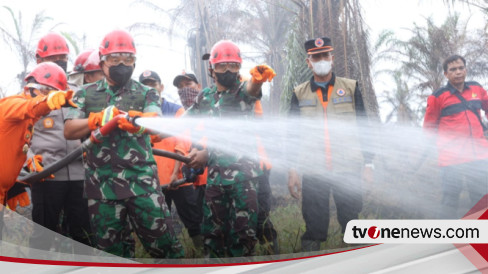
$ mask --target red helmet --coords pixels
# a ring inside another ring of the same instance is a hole
[[[100,45],[99,50],[100,55],[107,55],[113,53],[129,53],[136,54],[136,51],[134,41],[131,35],[127,32],[123,30],[116,30],[107,34]]]
[[[86,60],[84,64],[85,70],[85,72],[96,71],[97,71],[101,70],[100,63],[100,56],[98,51],[97,50],[93,50]]]
[[[36,51],[36,55],[42,58],[48,57],[49,56],[65,54],[69,54],[69,48],[67,43],[65,39],[60,35],[56,33],[49,33],[41,38],[38,43],[37,49]]]
[[[243,63],[240,54],[240,50],[236,44],[229,40],[221,40],[212,47],[209,60],[210,64],[215,64],[219,63],[228,62]]]
[[[84,64],[86,61],[88,57],[93,51],[94,50],[86,50],[78,55],[75,61],[73,69],[73,72],[82,73],[80,72],[85,72],[85,68]]]
[[[100,66],[99,65],[100,61],[100,57],[99,56],[98,51],[91,49],[93,50],[88,50],[83,52],[79,54],[75,61],[73,71],[75,73],[81,73],[101,70]]]
[[[28,81],[32,76],[36,81],[37,83],[51,87],[60,90],[67,90],[67,79],[66,75],[64,71],[61,67],[56,64],[52,62],[44,62],[39,64],[25,77],[24,81]]]

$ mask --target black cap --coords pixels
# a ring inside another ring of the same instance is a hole
[[[318,38],[306,41],[304,45],[307,52],[307,54],[313,54],[325,52],[329,52],[333,50],[331,39],[327,37],[320,37],[322,38]]]
[[[183,73],[183,74],[176,76],[173,81],[173,85],[176,87],[178,87],[179,83],[183,80],[187,80],[194,81],[197,85],[198,83],[198,81],[195,75],[190,73]]]
[[[156,72],[148,70],[146,70],[141,74],[139,78],[139,82],[143,83],[144,81],[149,80],[156,81],[160,83],[161,83],[161,80],[159,76]]]

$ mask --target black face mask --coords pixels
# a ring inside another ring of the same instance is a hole
[[[231,88],[232,87],[236,84],[237,80],[238,73],[236,71],[235,73],[228,71],[224,72],[226,73],[215,73],[218,83],[227,88]]]
[[[133,67],[124,65],[122,63],[118,65],[110,67],[109,70],[109,75],[110,79],[114,82],[117,87],[121,87],[126,84],[131,77],[133,72]]]
[[[67,70],[67,61],[61,60],[57,60],[53,62],[55,63],[59,66],[66,72]]]

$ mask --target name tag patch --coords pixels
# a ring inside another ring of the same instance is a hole
[[[333,98],[332,100],[334,104],[348,103],[352,103],[353,101],[351,96],[344,96],[346,97]]]
[[[312,106],[316,106],[316,100],[300,100],[299,103],[299,107],[305,107]]]

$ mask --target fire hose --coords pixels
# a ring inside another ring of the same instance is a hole
[[[125,118],[134,123],[138,117],[129,117],[126,112],[116,116],[105,125],[91,132],[90,137],[83,142],[79,147],[71,152],[61,159],[47,166],[40,172],[35,172],[26,174],[22,172],[17,180],[17,181],[28,184],[31,184],[49,176],[82,156],[84,150],[88,149],[97,143],[101,142],[103,137],[109,135],[112,131],[118,127],[118,119]],[[190,160],[188,157],[162,150],[157,149],[153,149],[153,154],[159,156],[170,158],[188,164]]]
[[[177,180],[171,183],[162,186],[162,190],[165,190],[171,187],[171,188],[175,188],[181,185],[186,183],[195,182],[197,178],[198,175],[203,174],[204,170],[201,168],[197,169],[191,168],[186,165],[185,164],[182,168],[182,170],[183,178]]]

